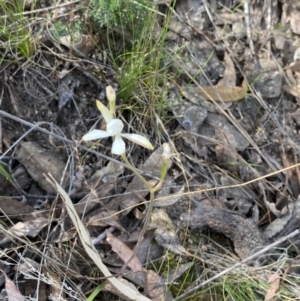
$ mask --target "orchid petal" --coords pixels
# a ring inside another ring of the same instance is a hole
[[[82,137],[83,140],[86,141],[99,139],[108,137],[112,136],[111,134],[105,131],[99,130],[93,130],[89,132]]]
[[[154,148],[153,146],[147,138],[143,136],[136,134],[121,134],[121,136],[126,138],[127,139],[131,141],[148,149],[153,150]]]
[[[110,112],[107,107],[102,104],[98,99],[96,102],[96,104],[98,109],[101,113],[106,123],[109,123],[113,118],[112,114]]]
[[[120,135],[116,135],[112,145],[112,149],[111,150],[112,154],[121,155],[124,153],[125,153],[125,143],[123,139],[122,139]]]
[[[108,123],[107,124],[107,128],[106,126],[107,132],[111,134],[111,136],[119,135],[122,131],[124,126],[123,122],[119,119],[113,119]]]

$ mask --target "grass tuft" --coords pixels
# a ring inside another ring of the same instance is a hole
[[[0,38],[4,43],[6,52],[10,51],[15,52],[19,52],[23,57],[28,58],[34,55],[35,49],[35,43],[31,33],[31,29],[26,18],[23,15],[25,8],[25,2],[19,0],[15,1],[8,1],[0,0],[0,10],[1,14],[0,23]]]

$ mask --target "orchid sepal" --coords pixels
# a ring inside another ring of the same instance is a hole
[[[92,130],[83,136],[82,139],[85,141],[95,140],[109,137],[110,135],[111,137],[110,133],[109,133],[105,131],[99,130],[93,129],[95,130]]]
[[[107,107],[102,104],[103,103],[98,100],[97,99],[96,104],[98,109],[101,113],[106,123],[109,123],[113,118],[113,114],[109,111]]]
[[[153,150],[154,148],[150,141],[145,137],[141,135],[135,134],[121,134],[121,136],[141,146],[150,150]]]

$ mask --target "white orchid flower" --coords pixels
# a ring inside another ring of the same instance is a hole
[[[114,140],[112,146],[112,151],[111,149],[112,154],[121,155],[125,153],[125,143],[122,137],[123,137],[131,141],[148,149],[153,150],[154,148],[148,139],[140,135],[136,134],[121,134],[124,126],[123,122],[119,119],[114,119],[113,114],[110,110],[99,101],[97,101],[97,106],[106,122],[106,131],[100,130],[93,130],[88,133],[81,138],[85,141],[100,139],[108,137],[113,137]]]

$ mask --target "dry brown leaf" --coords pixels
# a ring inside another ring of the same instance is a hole
[[[228,87],[233,88],[236,86],[236,74],[234,64],[229,55],[226,51],[224,57],[225,67],[226,65],[226,67],[223,78],[218,82],[217,86],[224,86]]]
[[[105,183],[96,189],[95,190],[91,190],[91,192],[83,198],[76,204],[74,205],[77,213],[80,217],[84,214],[86,217],[91,211],[97,207],[100,207],[101,203],[100,201],[101,199],[112,195],[114,190],[116,186],[120,185],[121,181],[118,180]]]
[[[24,275],[25,285],[25,296],[31,296],[35,295],[37,290],[38,290],[38,295],[37,300],[39,301],[43,301],[47,300],[47,285],[44,281],[40,281],[39,276],[38,278],[37,274],[41,273],[39,272],[41,267],[40,263],[37,262],[30,258],[26,257],[21,257],[21,259],[18,264],[18,272]],[[42,267],[43,269],[43,264]]]
[[[200,201],[201,206],[202,205],[215,207],[223,209],[228,209],[228,208],[224,203],[223,201],[217,198],[210,198],[212,199],[207,198]]]
[[[4,238],[0,243],[1,244],[8,242],[11,239],[8,237],[13,237],[15,236],[20,237],[25,236],[34,237],[46,226],[51,222],[48,218],[41,217],[34,220],[29,221],[25,222],[20,222],[15,225],[8,230],[7,233],[7,237]]]
[[[289,19],[292,31],[296,34],[300,35],[300,11],[296,9],[293,9],[290,14]]]
[[[41,301],[45,301],[49,300],[47,295],[48,287],[46,283],[37,279],[26,279],[25,277],[25,291],[24,295],[27,296],[32,296],[36,294],[37,288],[38,290],[38,295],[36,300]],[[62,301],[64,300],[59,300]]]
[[[278,290],[280,283],[280,275],[277,273],[266,276],[268,279],[268,283],[272,284],[271,285],[266,295],[264,300],[266,301],[270,301],[273,297],[275,300],[276,293]]]
[[[300,85],[296,85],[290,86],[284,85],[283,88],[286,92],[297,98],[299,98],[300,96]]]
[[[138,208],[134,208],[133,213],[135,218],[139,220],[141,220],[145,218],[146,214],[146,213],[141,212]]]
[[[55,191],[51,185],[45,180],[44,173],[51,173],[58,182],[61,182],[61,178],[62,178],[65,167],[64,161],[60,158],[58,154],[42,149],[37,143],[31,142],[21,142],[21,146],[17,152],[17,156],[20,157],[20,161],[26,168],[31,177],[39,184],[41,188],[42,188],[49,193],[55,193]]]
[[[158,194],[157,199],[154,203],[154,207],[164,207],[168,206],[173,205],[179,201],[181,199],[182,195],[181,195],[184,191],[185,185],[183,185],[177,192],[171,193],[166,196],[161,193]],[[159,199],[162,198],[162,200]]]
[[[103,210],[90,217],[89,215],[86,225],[89,226],[100,226],[104,227],[108,226],[112,226],[118,229],[123,232],[127,232],[126,231],[122,225],[120,224],[118,220],[119,220],[118,216],[116,213],[119,211],[115,210]]]
[[[151,229],[145,233],[143,241],[142,241],[137,253],[137,256],[142,264],[145,264],[149,258],[149,249],[154,236],[155,229]]]
[[[77,236],[77,232],[75,228],[68,230],[63,232],[63,233],[62,237],[58,237],[55,241],[57,243],[65,242],[69,241],[73,239]]]
[[[216,136],[216,139],[222,139],[221,142],[223,142],[224,146],[227,146],[236,150],[237,151],[244,151],[249,145],[249,141],[241,134],[239,130],[238,130],[232,125],[230,123],[225,117],[219,114],[213,113],[208,113],[205,122],[206,123],[212,127],[213,127],[215,132],[217,132],[215,136]],[[202,130],[200,128],[200,134],[202,134]],[[204,132],[203,133],[204,135],[208,135]]]
[[[75,51],[76,54],[86,57],[89,53],[95,49],[96,41],[94,36],[93,38],[88,35],[83,35],[78,32],[76,33],[72,33],[72,35],[61,36],[59,39],[59,42],[70,49]]]
[[[220,124],[220,127],[215,127],[215,132],[216,138],[220,143],[215,146],[215,151],[218,162],[224,166],[224,167],[235,175],[238,175],[237,163],[238,161],[238,155],[234,147],[234,146],[239,144],[236,141],[236,136],[230,133],[230,132],[227,127]]]
[[[136,256],[132,257],[134,254],[134,252],[122,242],[108,231],[106,231],[106,235],[107,237],[106,241],[111,245],[112,249],[121,259],[126,264],[129,260],[128,267],[134,272],[138,272],[143,270],[142,264]]]
[[[168,271],[168,275],[161,281],[166,284],[170,284],[174,283],[175,280],[183,275],[183,273],[184,273],[194,265],[194,262],[188,262],[186,263],[177,265],[176,267],[172,268]]]
[[[271,239],[280,233],[286,226],[290,221],[292,219],[294,207],[295,207],[295,204],[298,205],[297,203],[298,201],[295,203],[288,203],[287,208],[288,209],[285,215],[283,215],[277,218],[266,227],[264,231],[264,235],[270,239]]]
[[[248,88],[248,84],[246,80],[247,79],[243,79],[242,86],[229,87],[227,86],[219,86],[221,85],[210,87],[212,86],[204,86],[200,87],[200,86],[195,87],[195,90],[203,97],[208,100],[219,101],[221,100],[225,102],[231,102],[238,101],[244,98],[247,94]]]
[[[3,274],[5,278],[5,287],[7,295],[7,300],[10,301],[25,301],[25,299],[23,295],[20,292],[12,280],[10,280],[10,279],[3,270],[0,269],[0,270]]]
[[[98,186],[99,181],[101,181],[104,183],[114,180],[116,180],[120,174],[124,171],[124,166],[123,166],[112,161],[110,161],[106,166],[96,171],[96,172],[92,177],[87,180],[88,185],[92,187]]]
[[[236,151],[232,148],[222,145],[216,145],[215,147],[215,151],[218,162],[220,164],[225,168],[235,175],[238,176],[238,171],[237,167],[238,159],[237,160],[238,155]]]
[[[32,213],[33,213],[35,209],[31,206],[25,203],[11,198],[3,197],[0,196],[0,213],[2,213],[10,218],[12,218],[20,220],[25,220],[32,219]]]
[[[165,300],[165,292],[164,287],[160,284],[159,284],[161,281],[160,275],[159,277],[154,271],[150,270],[146,272],[146,283],[145,287],[147,288],[147,292],[150,297],[152,300],[153,301],[161,301]]]
[[[64,292],[62,292],[62,290],[63,284],[62,284],[60,275],[52,271],[50,268],[43,265],[42,269],[43,269],[44,274],[51,278],[52,280],[52,282],[50,286],[51,288],[51,295],[56,298],[60,298],[60,300],[64,300],[65,299],[61,299],[66,297]]]
[[[155,208],[151,215],[151,222],[149,228],[156,228],[155,235],[155,239],[158,245],[161,246],[171,252],[181,255],[187,255],[189,254],[185,249],[182,244],[179,240],[177,236],[177,231],[175,226],[165,210]]]
[[[237,187],[228,187],[225,192],[225,195],[222,197],[226,197],[228,199],[255,199],[255,193],[248,187],[241,187],[235,186]],[[222,186],[230,186],[239,184],[240,182],[233,178],[229,176],[224,175],[220,177],[220,181]]]
[[[300,174],[299,167],[295,167],[295,168],[287,170],[287,175],[291,184],[294,195],[294,197],[298,197],[300,193],[300,185],[299,180],[300,182]],[[296,164],[297,162],[296,156],[292,148],[285,151],[282,146],[282,158],[283,164],[285,168]]]

